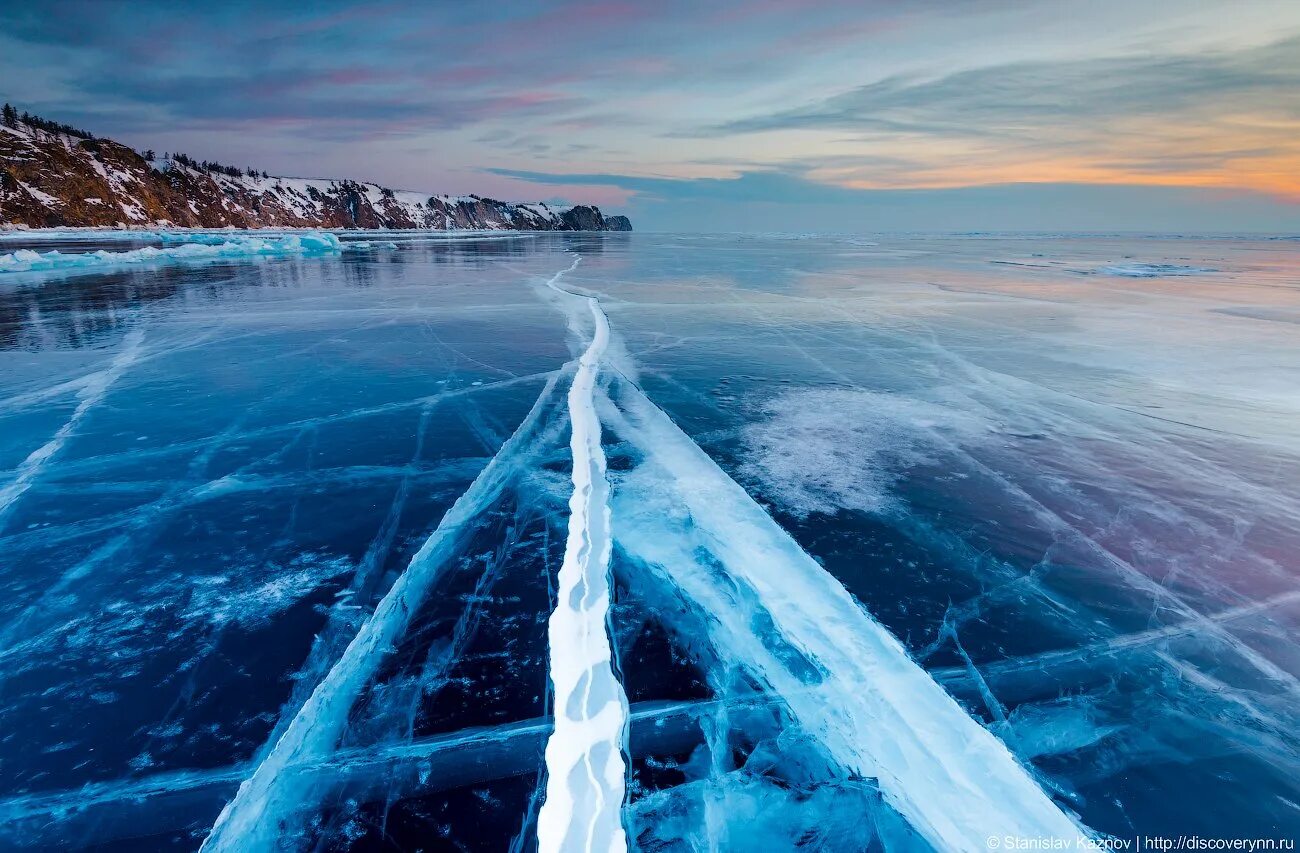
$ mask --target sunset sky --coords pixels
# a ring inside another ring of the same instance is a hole
[[[836,2],[609,2],[389,3],[217,3],[0,0],[0,100],[125,142],[292,175],[356,177],[410,190],[591,202],[630,215],[642,230],[943,230],[987,229],[1300,230],[1300,2],[1234,2]]]

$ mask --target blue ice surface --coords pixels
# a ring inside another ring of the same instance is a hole
[[[1122,263],[1100,267],[1097,271],[1102,274],[1135,278],[1153,278],[1173,276],[1185,276],[1216,272],[1212,268],[1170,263]]]
[[[1033,236],[424,235],[342,235],[398,249],[223,255],[197,265],[150,253],[89,272],[27,271],[0,282],[0,836],[5,847],[195,850],[260,765],[279,780],[268,792],[279,842],[302,849],[411,849],[434,837],[475,849],[532,849],[550,720],[546,634],[568,521],[570,465],[564,391],[590,326],[566,313],[542,284],[581,255],[565,284],[597,297],[621,348],[605,366],[601,405],[614,507],[612,645],[629,704],[627,834],[633,849],[983,849],[985,838],[936,840],[914,802],[969,768],[954,753],[902,780],[856,773],[797,691],[833,698],[841,664],[809,654],[775,598],[725,556],[771,518],[978,723],[998,738],[1080,832],[1118,836],[1293,837],[1298,832],[1300,439],[1296,432],[1300,250],[1292,240]],[[725,526],[739,499],[697,505],[705,481],[660,481],[689,441],[747,492],[747,532]],[[116,252],[216,241],[142,234],[132,240],[33,234],[5,251]],[[338,731],[277,766],[268,757],[325,684]],[[682,567],[647,564],[650,546],[682,548],[715,595],[711,612],[680,583]],[[635,428],[641,391],[686,436],[656,445]],[[346,651],[380,612],[401,613],[401,632],[372,654]],[[923,715],[881,678],[853,698]],[[739,614],[769,665],[760,670],[735,642]],[[1163,269],[1154,279],[1074,270]],[[220,234],[221,244],[280,236]]]

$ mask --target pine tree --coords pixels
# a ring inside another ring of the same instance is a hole
[[[18,124],[18,115],[16,109],[6,102],[3,107],[3,121],[4,125],[15,130]]]
[[[143,158],[148,161],[152,161],[156,159],[155,156],[155,151],[151,149],[147,149],[142,153]]]

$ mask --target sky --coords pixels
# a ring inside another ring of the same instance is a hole
[[[400,189],[583,203],[630,216],[638,230],[739,231],[908,231],[989,230],[1300,231],[1300,1],[1091,0],[1086,3],[1055,0],[851,0],[456,2],[96,0],[0,0],[0,100],[129,144],[296,176],[357,178]]]

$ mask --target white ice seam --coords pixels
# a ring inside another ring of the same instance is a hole
[[[559,573],[555,608],[548,622],[550,676],[554,691],[554,729],[544,750],[547,773],[546,797],[538,816],[539,853],[614,853],[626,850],[627,842],[621,819],[626,769],[621,750],[628,719],[626,695],[614,673],[607,624],[610,602],[609,560],[611,551],[609,493],[600,424],[594,404],[596,378],[609,340],[609,323],[595,298],[574,294],[558,286],[561,272],[547,283],[567,300],[585,300],[595,326],[591,341],[579,360],[567,397],[571,424],[572,488],[566,549]]]

